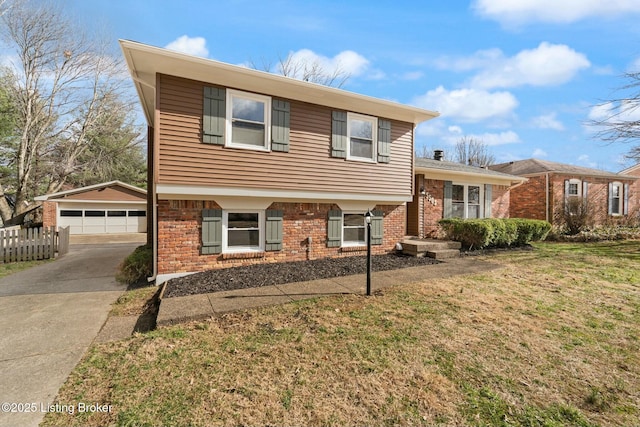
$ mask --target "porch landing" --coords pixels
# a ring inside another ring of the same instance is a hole
[[[422,239],[411,237],[407,237],[402,241],[403,253],[405,254],[418,257],[428,257],[440,260],[441,259],[454,258],[460,256],[461,243],[453,241],[430,239]]]

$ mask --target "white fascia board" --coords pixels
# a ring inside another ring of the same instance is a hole
[[[413,200],[411,195],[377,194],[304,191],[269,190],[250,188],[234,188],[178,185],[170,184],[156,184],[156,193],[159,199],[176,200],[210,200],[216,197],[251,198],[262,198],[274,201],[287,202],[329,203],[340,201],[364,201],[394,204],[400,204]]]
[[[49,194],[35,197],[34,200],[37,201],[46,201],[50,199],[73,194],[89,191],[101,188],[105,188],[114,185],[118,185],[136,192],[146,195],[146,190],[140,188],[117,180],[112,181],[69,190]]]
[[[322,85],[208,59],[185,54],[132,41],[120,40],[120,45],[142,104],[148,123],[153,126],[155,103],[155,87],[157,74],[164,74],[241,90],[326,106],[333,108],[417,124],[438,117],[440,113],[381,99],[376,98]]]
[[[458,171],[446,171],[437,169],[421,168],[415,168],[415,173],[423,175],[428,179],[458,181],[463,182],[480,183],[496,185],[505,185],[510,186],[528,181],[528,178],[524,177],[510,176],[501,177],[496,175]]]
[[[109,200],[111,201],[103,200],[91,200],[69,199],[55,199],[51,202],[55,202],[58,204],[76,204],[80,203],[85,204],[115,204],[126,205],[130,204],[135,205],[145,205],[148,203],[145,201],[117,201]]]

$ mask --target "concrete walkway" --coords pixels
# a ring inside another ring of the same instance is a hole
[[[51,404],[59,389],[92,342],[105,322],[112,303],[121,295],[125,287],[117,283],[114,278],[117,266],[140,242],[111,244],[97,243],[100,239],[93,239],[91,244],[72,244],[69,253],[54,261],[13,274],[0,279],[0,377],[0,403],[22,404],[13,408],[17,412],[7,412],[5,406],[0,413],[0,426],[37,426],[41,421],[47,408]],[[80,402],[64,402],[76,405]]]
[[[286,303],[294,301],[330,295],[351,294],[366,294],[366,274],[350,276],[262,287],[170,298],[162,298],[157,319],[157,326],[165,326],[195,320],[201,320],[228,312]],[[389,287],[417,282],[422,282],[464,274],[473,274],[500,268],[497,264],[479,260],[474,257],[449,259],[444,263],[372,273],[371,285],[372,292]]]

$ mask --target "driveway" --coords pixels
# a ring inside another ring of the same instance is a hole
[[[49,408],[59,389],[105,323],[111,305],[124,291],[125,287],[117,283],[114,278],[118,264],[141,243],[72,244],[69,253],[56,260],[0,279],[0,402],[2,406],[0,413],[0,426],[37,426]],[[74,406],[77,412],[79,402],[64,402]],[[18,412],[7,412],[6,403],[14,405],[8,409]],[[82,402],[90,404],[110,402]]]

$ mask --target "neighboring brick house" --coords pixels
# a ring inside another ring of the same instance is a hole
[[[406,234],[406,203],[413,199],[413,169],[414,131],[417,124],[436,117],[437,113],[272,74],[187,55],[130,41],[120,41],[121,46],[148,122],[149,190],[153,228],[154,268],[157,283],[194,272],[243,264],[311,259],[362,254],[365,249],[365,212],[372,210],[372,239],[374,253],[385,253],[393,250]]]
[[[638,179],[629,185],[629,218],[635,220],[637,226],[640,224],[640,179]],[[631,176],[636,178],[640,178],[640,163],[623,170],[618,173],[624,175]]]
[[[546,220],[557,224],[557,216],[565,207],[568,200],[575,198],[588,201],[592,215],[593,225],[625,222],[629,217],[630,212],[637,210],[637,196],[633,196],[631,189],[637,178],[631,176],[595,169],[536,159],[528,159],[489,166],[493,170],[529,178],[528,182],[512,190],[510,197],[510,216]]]
[[[527,182],[526,178],[498,172],[483,168],[445,161],[441,150],[436,150],[434,159],[424,158],[415,158],[415,193],[412,201],[408,203],[407,234],[421,238],[437,237],[439,230],[438,222],[444,218],[509,218],[510,189]]]

